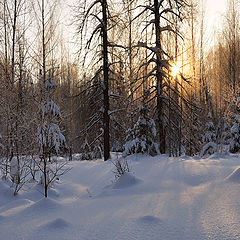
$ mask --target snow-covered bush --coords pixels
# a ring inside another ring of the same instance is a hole
[[[214,124],[212,120],[212,115],[209,111],[208,116],[208,120],[205,125],[205,135],[203,136],[203,140],[204,144],[200,154],[201,157],[206,156],[212,155],[213,154],[217,151],[216,136],[216,130]]]
[[[156,129],[155,125],[154,120],[148,117],[148,111],[146,107],[144,107],[140,106],[139,111],[140,116],[138,120],[134,126],[133,129],[128,129],[127,134],[124,153],[125,156],[137,153],[144,153],[148,154],[152,156],[157,155],[159,152],[157,145],[154,141],[154,139],[156,136]]]
[[[230,114],[229,113],[232,124],[230,130],[231,137],[230,141],[229,150],[231,153],[235,153],[240,151],[240,97],[235,97],[232,102]]]
[[[102,159],[103,154],[102,151],[101,147],[100,146],[95,144],[92,151],[92,155],[93,159]]]
[[[80,160],[88,160],[101,159],[102,157],[102,152],[100,146],[99,147],[96,143],[92,148],[90,145],[87,140],[86,138],[84,142],[81,146],[80,151],[81,152],[80,156]]]
[[[117,157],[117,159],[113,161],[112,162],[115,167],[115,170],[114,168],[113,172],[115,176],[115,179],[118,179],[119,178],[126,173],[130,172],[130,170],[129,165],[127,160],[122,158]]]
[[[29,161],[29,160],[27,157],[23,156],[16,156],[18,157],[13,157],[10,162],[10,181],[12,182],[12,186],[14,190],[14,195],[18,195],[17,194],[22,187],[29,181],[28,175],[30,174]]]
[[[82,144],[81,148],[80,152],[81,150],[80,160],[91,160],[93,159],[93,155],[91,149],[91,147],[88,142],[86,138],[83,144]]]
[[[230,145],[231,141],[231,128],[229,123],[228,122],[224,122],[223,124],[222,131],[220,138],[222,144],[226,146],[229,145]]]
[[[229,151],[232,153],[235,153],[240,151],[240,136],[239,121],[240,123],[238,116],[237,117],[236,115],[235,120],[232,127],[231,128],[231,138]]]

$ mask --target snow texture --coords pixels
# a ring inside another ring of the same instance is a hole
[[[113,188],[115,189],[119,189],[129,187],[138,183],[141,180],[136,179],[132,174],[127,172],[128,173],[125,173],[117,179],[118,180],[114,183]]]
[[[159,155],[155,157],[151,157],[144,155],[132,155],[127,157],[135,174],[128,173],[117,181],[114,181],[113,166],[111,162],[105,162],[101,160],[93,161],[71,161],[72,170],[60,178],[59,182],[49,189],[49,198],[43,198],[42,187],[32,181],[14,197],[7,181],[0,180],[0,239],[15,240],[109,240],[223,240],[240,240],[240,207],[239,203],[240,195],[239,187],[240,171],[240,159],[238,155],[215,155],[205,159],[185,157],[170,158],[165,155]],[[112,153],[112,159],[116,159],[116,155]]]
[[[229,181],[236,182],[240,183],[240,169],[238,166],[227,178]]]

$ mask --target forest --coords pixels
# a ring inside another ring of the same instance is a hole
[[[240,194],[239,190],[240,178],[240,0],[0,0],[0,239],[15,240],[214,240],[240,240]]]
[[[73,29],[72,46],[66,43],[62,26],[61,10],[65,5],[57,0],[0,0],[0,33],[0,146],[2,174],[6,177],[9,173],[9,164],[15,161],[17,172],[27,165],[32,170],[37,165],[45,175],[46,182],[47,165],[55,155],[68,156],[71,161],[73,153],[80,153],[80,160],[91,160],[101,158],[110,159],[110,152],[119,152],[126,156],[137,153],[145,153],[150,155],[167,154],[175,157],[185,155],[192,156],[199,155],[203,157],[218,152],[236,153],[240,151],[240,94],[239,90],[240,62],[240,24],[239,19],[240,9],[238,0],[229,0],[219,29],[211,33],[214,37],[214,42],[209,45],[204,1],[184,0],[99,0],[93,1],[81,0],[72,1],[68,13],[71,24],[66,27]],[[40,157],[40,162],[34,162],[36,157]],[[24,156],[28,156],[31,160],[26,160]],[[18,173],[17,182],[21,181]]]

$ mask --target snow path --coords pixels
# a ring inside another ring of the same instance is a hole
[[[46,199],[42,198],[42,186],[33,186],[29,191],[22,191],[16,198],[11,195],[11,190],[4,181],[0,181],[0,239],[15,240],[122,240],[233,240],[240,239],[240,183],[231,181],[227,178],[240,164],[240,158],[236,155],[216,156],[211,158],[203,159],[185,157],[179,158],[169,158],[165,156],[159,156],[154,158],[143,156],[133,156],[128,159],[136,180],[127,187],[125,178],[123,187],[119,183],[117,190],[112,183],[114,177],[112,171],[113,167],[110,162],[95,161],[89,162],[71,162],[73,169],[66,175],[49,192],[50,197]]]

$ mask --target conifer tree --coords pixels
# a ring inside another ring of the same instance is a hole
[[[159,151],[157,145],[154,141],[154,139],[156,136],[156,128],[153,118],[152,120],[149,116],[147,107],[140,106],[139,109],[139,117],[133,128],[134,129],[128,129],[127,134],[125,148],[124,155],[131,155],[137,153],[148,154],[152,156],[153,156],[157,155]]]
[[[59,154],[62,150],[66,148],[66,140],[60,129],[58,124],[61,119],[61,113],[59,108],[55,102],[53,101],[52,96],[57,85],[53,80],[49,79],[46,83],[43,92],[44,92],[42,101],[40,105],[40,122],[41,124],[38,129],[38,140],[40,149],[41,161],[39,164],[40,169],[43,174],[43,178],[42,182],[44,186],[45,192],[45,197],[47,197],[47,190],[50,184],[54,180],[57,175],[57,172],[62,171],[61,176],[64,171],[62,167],[58,166],[56,162],[55,170],[51,170],[50,164],[51,162],[51,158],[52,154]]]
[[[212,120],[212,115],[210,111],[208,114],[208,121],[206,122],[205,129],[205,134],[203,138],[204,145],[200,153],[201,157],[211,155],[215,153],[217,149],[216,138],[216,130],[214,124]]]
[[[240,151],[240,97],[235,97],[233,101],[232,112],[233,123],[231,128],[230,130],[231,134],[231,138],[229,151],[232,153],[235,153]]]

